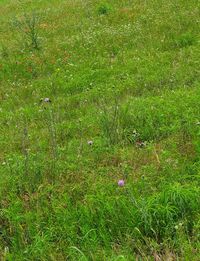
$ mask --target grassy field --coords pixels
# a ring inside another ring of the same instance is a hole
[[[0,261],[34,260],[114,261],[151,260],[200,260],[200,2],[193,0],[148,0],[111,0],[107,1],[91,0],[0,0],[0,216]]]

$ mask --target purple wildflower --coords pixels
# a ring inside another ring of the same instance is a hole
[[[125,184],[124,180],[119,180],[118,182],[118,186],[122,187],[122,186],[126,185]]]

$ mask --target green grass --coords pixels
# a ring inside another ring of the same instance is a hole
[[[200,109],[200,66],[199,3],[195,1],[144,1],[116,0],[108,1],[86,0],[17,1],[11,0],[0,0],[0,186],[0,260],[111,260],[200,260]],[[119,187],[117,182],[121,179],[125,179],[125,186]],[[43,98],[50,98],[51,102],[45,102]]]

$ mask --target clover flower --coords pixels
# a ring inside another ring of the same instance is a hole
[[[49,103],[47,102],[51,102],[50,98],[44,98],[44,100],[42,101]]]
[[[90,139],[87,143],[89,144],[87,145],[91,145],[89,146],[93,145],[93,141],[91,140]]]

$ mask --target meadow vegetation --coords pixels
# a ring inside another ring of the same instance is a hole
[[[0,260],[83,260],[105,261],[134,260],[200,260],[200,61],[200,2],[192,0],[169,1],[153,0],[146,1],[116,0],[37,0],[0,0]],[[124,184],[118,185],[118,180],[123,180]]]

